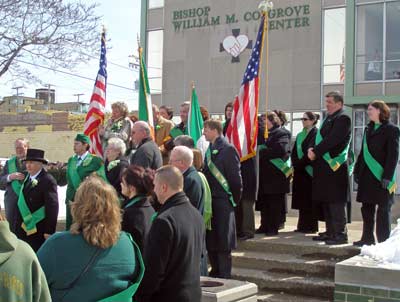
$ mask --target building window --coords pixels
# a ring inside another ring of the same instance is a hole
[[[164,0],[149,0],[148,5],[148,7],[149,9],[158,8],[164,7]]]
[[[163,53],[163,30],[156,30],[152,31],[148,31],[148,39],[147,58],[148,74],[150,90],[152,94],[160,94],[162,91],[162,75]]]
[[[400,40],[398,40],[400,24],[400,1],[385,1],[387,2],[361,5],[357,5],[356,56],[356,82],[373,81],[400,80]]]
[[[323,84],[332,83],[339,83],[344,82],[345,38],[345,8],[324,9],[324,26],[323,35],[324,39],[323,58]]]

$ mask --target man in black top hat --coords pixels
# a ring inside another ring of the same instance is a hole
[[[58,203],[57,186],[55,179],[42,167],[48,162],[44,157],[44,151],[37,149],[28,149],[25,161],[27,173],[22,185],[18,200],[18,206],[19,214],[16,218],[16,234],[18,238],[27,242],[33,249],[36,252],[48,237],[55,232],[56,228],[59,205]]]

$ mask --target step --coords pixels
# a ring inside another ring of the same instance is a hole
[[[259,291],[264,290],[282,291],[282,292],[290,294],[296,294],[327,298],[329,299],[333,297],[334,287],[334,282],[329,280],[316,277],[308,277],[297,274],[290,274],[277,272],[273,272],[266,270],[261,270],[238,268],[234,267],[232,271],[232,279],[233,279],[251,282],[257,284]]]
[[[320,298],[302,295],[295,295],[287,294],[282,292],[270,291],[262,291],[258,293],[257,298],[257,302],[329,302],[334,301],[327,298]]]
[[[338,262],[352,257],[360,253],[360,249],[351,244],[333,245],[332,246],[326,245],[324,242],[312,241],[312,235],[306,235],[293,232],[281,232],[277,236],[267,237],[258,234],[252,239],[238,242],[238,250],[243,251],[254,251],[266,253],[291,254],[298,255],[308,259],[318,258],[330,260]]]
[[[280,272],[296,274],[307,276],[311,276],[328,278],[333,280],[334,276],[335,261],[319,258],[311,259],[292,254],[283,254],[259,252],[237,250],[232,252],[233,267],[273,271],[276,272]]]

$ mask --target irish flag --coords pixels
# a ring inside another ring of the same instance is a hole
[[[195,143],[196,144],[199,139],[202,135],[203,127],[203,120],[198,99],[195,88],[194,83],[192,85],[192,92],[189,112],[188,119],[188,133],[193,139]]]
[[[143,55],[143,50],[139,45],[139,56],[140,66],[139,89],[139,119],[148,123],[151,129],[152,135],[154,138],[154,127],[153,116],[151,96],[150,91],[148,79],[147,71]]]

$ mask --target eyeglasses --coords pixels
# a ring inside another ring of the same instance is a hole
[[[302,121],[307,121],[311,119],[305,118],[301,118]]]

